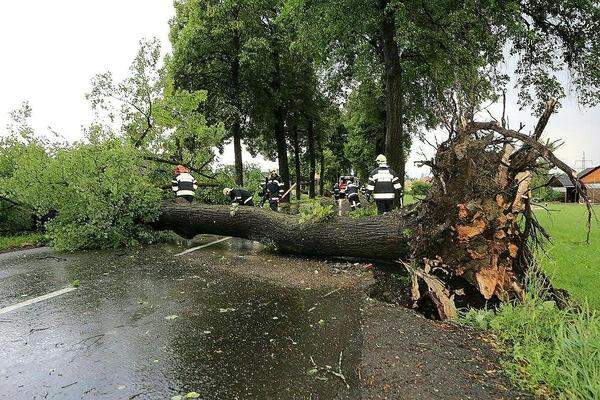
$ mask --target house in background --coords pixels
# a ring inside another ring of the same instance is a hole
[[[600,165],[593,167],[584,169],[577,174],[577,178],[585,185],[589,200],[594,203],[600,203]],[[564,193],[564,202],[579,202],[579,197],[577,194],[573,185],[566,174],[558,174],[551,177],[547,185],[557,191]]]

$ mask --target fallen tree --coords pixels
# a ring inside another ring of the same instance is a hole
[[[241,208],[233,210],[226,206],[193,205],[189,206],[165,205],[155,227],[159,229],[170,229],[186,237],[201,233],[210,233],[245,238],[273,244],[284,252],[320,256],[345,256],[372,259],[398,260],[412,275],[412,303],[417,307],[434,306],[440,318],[452,318],[456,313],[456,305],[479,305],[522,297],[526,273],[531,264],[532,255],[531,248],[547,235],[535,218],[530,195],[531,178],[542,159],[565,172],[574,184],[581,197],[587,201],[584,186],[577,180],[573,170],[555,156],[552,151],[539,140],[557,102],[553,100],[547,103],[547,107],[531,136],[506,128],[497,122],[468,122],[463,119],[452,129],[449,139],[438,146],[434,159],[422,163],[431,166],[434,182],[428,196],[418,204],[388,215],[361,219],[334,217],[324,222],[301,224],[295,216],[274,213],[256,208]]]
[[[189,205],[170,204],[164,205],[159,220],[153,225],[158,229],[169,229],[184,237],[191,238],[198,234],[204,233],[238,237],[275,245],[279,251],[288,253],[315,256],[353,257],[369,259],[380,259],[393,260],[407,257],[410,253],[409,238],[402,233],[407,219],[401,217],[404,213],[395,213],[391,215],[360,219],[345,217],[333,217],[325,222],[301,224],[296,216],[273,212],[265,209],[250,207],[240,207],[234,210],[227,206],[195,204]]]

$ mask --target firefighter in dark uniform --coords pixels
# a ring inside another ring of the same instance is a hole
[[[359,195],[359,190],[358,186],[355,181],[355,176],[348,176],[346,180],[347,180],[346,191],[346,196],[349,202],[350,206],[353,211],[361,207]]]
[[[223,194],[231,199],[231,205],[248,206],[254,206],[252,193],[244,189],[240,188],[226,188],[223,190]]]
[[[391,211],[397,194],[401,197],[401,190],[402,188],[399,179],[387,164],[387,158],[383,155],[379,155],[376,159],[378,166],[371,173],[367,187],[367,190],[372,193],[377,206],[378,214],[382,214]]]
[[[177,165],[174,171],[174,177],[172,181],[172,190],[175,195],[175,201],[178,203],[188,204],[193,202],[196,189],[197,191],[197,183],[195,179],[189,172],[188,168],[182,165]]]
[[[279,176],[275,171],[271,171],[270,175],[266,183],[266,190],[268,197],[269,205],[272,211],[278,211],[278,205],[284,192],[284,184],[281,180]]]
[[[260,183],[261,191],[261,197],[260,206],[261,208],[264,207],[265,202],[268,200],[268,193],[266,189],[269,178],[267,177],[265,177],[264,181]]]
[[[339,183],[336,182],[333,187],[333,192],[334,200],[337,205],[340,199],[340,192]]]
[[[342,199],[346,198],[346,187],[347,185],[345,176],[341,176],[338,182],[334,184],[333,191],[335,201],[338,206],[342,204],[341,203]]]

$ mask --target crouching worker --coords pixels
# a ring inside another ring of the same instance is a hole
[[[396,195],[401,195],[401,186],[399,179],[387,164],[387,158],[383,155],[378,155],[376,159],[378,167],[373,170],[369,178],[369,182],[367,186],[367,190],[373,193],[373,197],[376,202],[378,214],[382,214],[391,211],[393,208]]]
[[[197,191],[197,183],[193,176],[189,172],[188,168],[182,165],[178,165],[174,171],[174,177],[172,181],[172,189],[175,195],[175,199],[176,203],[183,204],[189,204],[193,202],[196,189]]]
[[[248,191],[244,189],[238,188],[226,188],[223,190],[223,194],[231,199],[231,205],[248,206],[254,206],[253,199],[253,195]]]
[[[356,209],[361,207],[361,204],[359,196],[359,189],[355,181],[355,177],[349,176],[347,179],[346,192],[346,196],[350,205],[352,211],[356,210]]]
[[[280,179],[279,175],[273,170],[270,174],[269,178],[266,183],[266,192],[269,203],[270,208],[274,211],[278,211],[278,206],[281,199],[284,193],[284,183]]]

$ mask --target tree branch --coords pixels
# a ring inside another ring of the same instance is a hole
[[[561,160],[546,146],[535,139],[535,135],[538,134],[538,129],[540,129],[539,136],[546,125],[554,107],[556,102],[549,101],[546,110],[538,122],[536,128],[536,132],[533,137],[513,130],[501,127],[497,122],[472,122],[468,124],[469,131],[486,130],[490,130],[496,132],[504,137],[518,140],[531,147],[540,156],[565,173],[574,186],[576,191],[584,200],[588,211],[587,228],[588,228],[586,241],[589,242],[591,231],[591,222],[593,211],[591,204],[587,196],[585,187],[576,176],[574,170]]]
[[[194,172],[206,178],[211,179],[215,179],[214,175],[212,176],[205,173],[201,170],[204,168],[214,159],[214,154],[211,159],[203,164],[202,166],[198,168],[191,165],[183,162],[179,160],[171,160],[153,156],[145,156],[144,158],[145,160],[172,165],[182,165]]]
[[[33,207],[20,203],[2,195],[0,195],[0,200],[9,203],[13,207],[20,208],[28,211],[32,211],[34,210]]]

